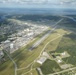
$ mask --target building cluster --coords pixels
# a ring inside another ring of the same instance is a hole
[[[57,63],[60,67],[62,69],[67,69],[73,66],[73,65],[70,64],[65,62],[63,59],[64,58],[70,57],[69,53],[66,51],[62,52],[64,53],[52,53],[52,56]]]
[[[43,52],[41,56],[37,61],[37,63],[41,64],[42,65],[46,60],[50,58],[49,54],[47,52]]]
[[[9,35],[7,40],[1,42],[0,47],[0,56],[4,56],[3,50],[5,50],[10,53],[12,53],[17,50],[23,46],[28,44],[28,42],[30,42],[32,40],[38,35],[42,33],[48,29],[48,27],[46,26],[34,24],[25,22],[20,22],[17,24],[22,24],[21,27],[21,29],[23,25],[24,28],[24,25],[28,27],[26,28],[25,28],[19,30],[18,28],[18,32],[14,33],[10,35]],[[18,21],[17,20],[17,22],[18,22]],[[16,23],[15,22],[15,24],[16,24]],[[14,29],[14,28],[13,27],[13,29]]]

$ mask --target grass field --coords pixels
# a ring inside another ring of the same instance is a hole
[[[10,59],[8,61],[2,64],[0,64],[0,75],[5,75],[6,74],[7,75],[11,74],[9,75],[14,75],[14,66]],[[8,65],[8,63],[9,63],[9,64]]]
[[[62,38],[63,37],[61,37],[57,38],[57,39],[53,41],[48,44],[45,50],[47,52],[51,51],[55,51],[59,43]]]
[[[63,36],[62,36],[57,39],[51,42],[46,46],[45,51],[47,51],[47,52],[56,50],[57,47],[59,43]],[[59,37],[58,33],[59,34],[63,35],[64,34],[68,32],[60,29],[58,29],[56,33],[54,33],[52,34],[57,34],[56,38],[58,35]],[[47,71],[47,69],[46,71],[44,67],[45,72],[49,73]],[[49,64],[48,64],[49,66],[51,65]],[[57,64],[56,65],[57,67]],[[39,65],[39,67],[40,67],[40,66]],[[52,68],[53,68],[53,67],[52,66]],[[51,73],[51,72],[50,71],[50,73]],[[45,74],[45,73],[44,72],[44,74]]]
[[[51,33],[52,34],[48,36],[47,39],[46,39],[36,48],[31,51],[29,51],[29,49],[36,41],[40,39],[40,36],[41,38],[43,34],[42,34],[38,36],[37,36],[35,40],[30,42],[28,45],[21,48],[11,55],[10,55],[16,63],[18,68],[17,73],[18,75],[22,75],[22,74],[26,75],[30,75],[32,73],[34,75],[38,75],[38,73],[36,69],[38,67],[40,67],[41,68],[44,75],[46,75],[50,73],[52,73],[56,71],[60,71],[61,70],[57,63],[55,61],[51,60],[47,60],[42,66],[36,63],[34,63],[33,68],[34,69],[30,70],[31,68],[31,64],[32,66],[33,62],[39,55],[46,44],[47,43],[51,40],[59,36],[59,35],[63,35],[62,36],[51,42],[46,46],[45,51],[49,52],[53,51],[60,52],[58,53],[65,51],[63,50],[68,51],[68,53],[72,56],[66,59],[62,59],[66,62],[69,63],[76,65],[75,63],[76,61],[74,62],[73,62],[76,58],[74,55],[76,54],[76,50],[75,52],[76,46],[75,48],[76,42],[76,38],[75,40],[76,35],[71,33],[72,34],[66,34],[69,32],[64,30],[64,29],[57,28],[55,32]],[[0,75],[6,75],[4,74],[9,75],[7,74],[11,75],[14,75],[14,66],[12,62],[8,59],[9,60],[1,65],[0,63]],[[47,69],[45,68],[46,66],[47,68]],[[65,33],[66,35],[64,35]],[[72,58],[74,59],[71,59]]]
[[[65,51],[68,51],[69,54],[71,55],[71,57],[65,58],[63,59],[68,64],[76,65],[75,61],[76,62],[75,58],[76,59],[76,56],[75,56],[76,55],[76,52],[75,49],[76,49],[76,46],[75,45],[76,45],[76,34],[70,32],[68,32],[68,30],[66,31],[64,29],[59,29],[57,30],[57,33],[59,33],[59,34],[66,34],[61,37],[48,44],[46,48],[45,51],[47,51],[47,52],[55,51],[56,53],[61,53]],[[43,71],[44,75],[47,75],[48,73],[52,73],[53,71],[49,71],[49,69],[47,70],[47,68],[50,66],[50,63],[48,64],[48,62],[44,63],[44,65],[41,66],[42,71]],[[57,64],[54,64],[55,66],[57,66]],[[45,66],[47,64],[47,66]],[[51,68],[53,68],[52,66]],[[44,67],[47,67],[47,68]],[[48,67],[47,67],[48,66]]]
[[[75,57],[76,53],[76,45],[75,47],[76,43],[76,34],[72,33],[68,35],[66,35],[64,36],[59,44],[58,48],[57,48],[56,52],[60,52],[67,51],[71,56],[67,58],[63,59],[64,61],[73,65],[76,66],[76,55]]]
[[[32,51],[32,52],[28,52],[28,53],[26,53],[26,56],[27,58],[24,58],[24,60],[19,60],[21,61],[24,62],[23,64],[19,65],[21,69],[21,67],[23,67],[28,65],[35,60],[39,56],[40,53],[48,41],[49,42],[51,39],[55,38],[58,35],[55,33],[50,35],[48,38],[44,40],[37,48]],[[29,53],[30,53],[30,56],[29,56]],[[22,71],[21,72],[23,73]],[[22,55],[23,55],[23,54]],[[29,56],[29,57],[28,56]],[[19,58],[19,57],[18,57]],[[18,62],[19,63],[19,62]],[[20,72],[20,71],[19,71]]]
[[[12,57],[16,63],[18,68],[24,68],[29,65],[32,62],[38,57],[41,51],[47,42],[54,38],[58,35],[55,33],[49,36],[47,39],[44,40],[44,41],[39,45],[40,46],[35,49],[33,51],[30,51],[28,49],[35,41],[38,40],[40,37],[37,38],[36,40],[33,41],[34,41],[27,45],[28,45],[20,49],[14,53],[12,54]],[[8,75],[8,73],[11,75],[14,75],[14,71],[13,70],[14,70],[14,65],[13,64],[11,64],[12,62],[9,60],[7,62],[4,63],[5,65],[2,65],[0,64],[2,67],[0,67],[1,70],[3,71],[0,71],[0,74],[3,75],[5,74]],[[23,73],[22,71],[21,72],[20,71],[18,72],[20,74]],[[24,72],[27,71],[29,68],[27,68],[27,70],[24,70]],[[13,65],[13,68],[9,68],[10,67]],[[2,70],[2,68],[4,69]],[[8,68],[7,68],[8,65]],[[3,67],[3,66],[5,66]],[[8,71],[10,71],[8,72]],[[7,69],[7,70],[6,69]],[[6,71],[5,71],[6,70]]]
[[[50,61],[49,59],[44,62],[46,63],[42,63],[44,64],[40,67],[44,75],[45,75],[56,72],[61,70],[59,66],[55,61],[51,60]]]
[[[26,55],[28,51],[28,56],[29,56],[29,54],[31,54],[31,52],[30,53],[28,49],[35,42],[40,39],[40,37],[42,37],[48,31],[45,32],[36,37],[34,41],[32,41],[27,46],[25,46],[16,51],[12,55],[10,55],[17,62],[23,59],[22,56],[19,55],[24,55],[24,58],[26,58]],[[14,75],[14,66],[12,62],[9,58],[7,58],[7,60],[6,60],[7,62],[3,62],[3,64],[2,63],[0,64],[0,75],[5,75],[6,74],[6,75]],[[24,51],[26,54],[24,54]],[[8,57],[6,56],[6,57]],[[17,57],[19,57],[17,58]],[[18,59],[18,58],[20,58]],[[27,63],[28,63],[28,62]]]

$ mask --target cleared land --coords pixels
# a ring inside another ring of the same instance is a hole
[[[35,39],[35,40],[32,41],[29,44],[27,44],[27,46],[22,47],[21,49],[18,50],[16,52],[11,55],[10,55],[13,58],[14,61],[18,62],[18,61],[20,61],[20,59],[22,60],[23,59],[23,57],[26,58],[25,52],[27,54],[28,51],[28,56],[29,56],[29,54],[31,54],[31,52],[29,52],[29,50],[28,50],[30,46],[35,42],[40,39],[48,30],[43,33],[37,36]],[[0,64],[0,73],[2,75],[6,74],[6,75],[10,74],[10,75],[14,75],[14,69],[15,69],[14,66],[11,60],[7,58],[7,62],[3,62],[3,65],[2,64]],[[19,55],[23,55],[23,57]],[[8,56],[6,55],[6,57]],[[19,57],[17,58],[17,57]],[[17,64],[18,65],[18,64]],[[18,67],[18,66],[17,66]]]
[[[61,70],[61,69],[58,64],[54,61],[49,60],[45,60],[47,61],[39,68],[41,68],[44,75],[45,75],[56,72]]]
[[[29,51],[29,48],[38,40],[44,35],[40,34],[42,35],[36,37],[36,39],[30,42],[27,46],[23,47],[11,55],[10,55],[13,59],[17,65],[17,75],[40,75],[37,73],[39,73],[36,68],[40,67],[42,71],[43,74],[45,75],[54,73],[63,71],[60,67],[58,63],[51,57],[51,53],[53,52],[58,54],[59,53],[64,53],[62,52],[67,51],[70,55],[70,57],[64,58],[62,58],[63,61],[68,64],[72,64],[75,68],[76,66],[76,55],[75,57],[76,53],[76,37],[75,30],[76,32],[75,28],[73,32],[73,28],[75,27],[73,24],[73,27],[69,22],[69,21],[65,19],[64,21],[59,24],[60,25],[61,25],[63,26],[58,26],[58,28],[53,32],[43,41],[41,41],[43,42],[39,44],[41,45],[37,45],[39,46],[35,48],[31,51]],[[0,64],[0,75],[14,75],[14,66],[12,62],[10,62],[12,61],[8,59],[8,61],[3,63],[3,64],[4,65]],[[36,60],[39,56],[43,49],[44,48],[45,48],[44,51],[45,51],[49,54],[50,58],[51,59],[48,59],[41,65],[36,62],[33,61]],[[64,73],[63,74],[61,73],[60,75],[70,75],[70,74],[66,72]],[[59,36],[61,35],[62,36],[54,40],[53,39]],[[67,24],[69,24],[65,27],[64,25]],[[47,47],[46,45],[47,43]],[[70,27],[69,25],[70,24]],[[51,41],[52,40],[54,41]]]
[[[30,67],[30,65],[26,70],[25,68],[38,57],[41,51],[48,41],[49,41],[59,35],[57,33],[53,33],[47,37],[48,38],[44,40],[39,46],[39,47],[36,48],[32,51],[28,51],[28,49],[31,45],[31,44],[35,42],[35,40],[32,42],[27,46],[22,48],[13,54],[12,58],[13,58],[17,65],[18,69],[21,69],[17,71],[18,73],[18,75],[22,75],[21,74],[26,72],[29,71]],[[14,75],[14,71],[12,73],[11,69],[12,70],[12,68],[10,69],[8,68],[8,69],[7,68],[6,66],[7,66],[9,65],[9,66],[10,67],[12,66],[10,65],[9,64],[13,62],[8,62],[8,60],[6,65],[6,62],[5,62],[5,68],[4,69],[7,69],[7,72],[6,70],[6,72],[4,72],[4,70],[0,72],[0,74],[4,74],[7,73],[5,74],[10,73],[8,74],[13,75]],[[13,66],[13,70],[14,70],[14,66]],[[10,70],[10,71],[8,73],[8,71],[9,70]],[[1,66],[3,67],[3,65]],[[18,52],[19,52],[19,53],[18,54]],[[1,67],[0,66],[0,68],[1,68]]]

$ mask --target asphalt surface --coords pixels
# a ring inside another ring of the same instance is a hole
[[[61,22],[63,19],[60,19],[59,21],[55,23],[53,28],[40,39],[35,43],[34,42],[33,46],[29,49],[32,50],[37,47],[37,46],[41,44],[41,42],[43,42],[53,31],[57,28],[57,24]]]

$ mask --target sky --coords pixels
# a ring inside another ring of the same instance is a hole
[[[0,0],[0,8],[4,8],[2,7],[7,8],[67,8],[76,9],[76,0]]]

